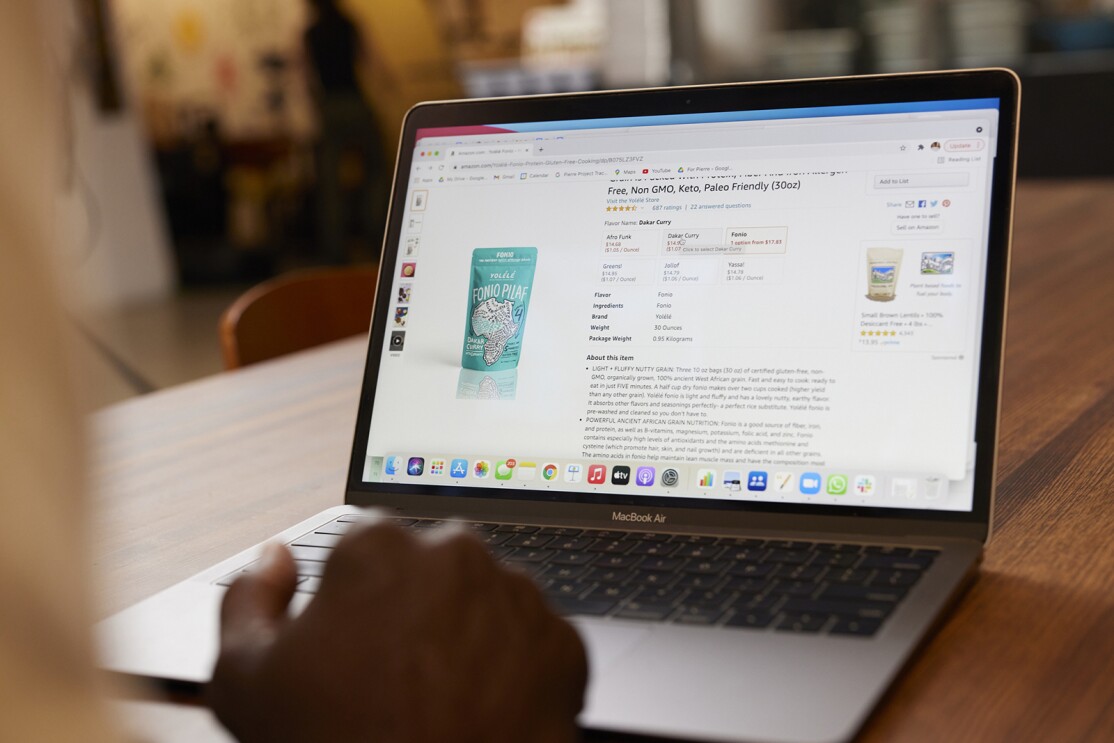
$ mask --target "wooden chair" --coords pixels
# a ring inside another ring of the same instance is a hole
[[[225,368],[230,370],[368,331],[377,285],[378,269],[362,268],[309,270],[293,272],[264,282],[246,291],[223,314],[218,324]]]

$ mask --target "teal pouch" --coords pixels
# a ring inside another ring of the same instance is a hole
[[[478,248],[473,251],[462,363],[463,368],[481,371],[490,371],[517,368],[521,356],[522,342],[537,257],[537,249],[532,247],[513,248]]]

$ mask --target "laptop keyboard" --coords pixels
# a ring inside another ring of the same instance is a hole
[[[491,551],[496,560],[532,575],[555,609],[562,614],[786,632],[870,637],[875,634],[939,554],[938,550],[887,546],[686,535],[485,523],[464,523]],[[345,515],[289,543],[299,571],[298,592],[315,593],[326,561],[342,536],[367,517]],[[436,528],[447,521],[391,518],[396,524],[413,529]],[[235,573],[217,582],[226,586],[236,577]]]

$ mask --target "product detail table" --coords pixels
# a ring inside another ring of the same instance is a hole
[[[863,741],[1020,740],[1114,740],[1114,434],[1114,181],[1022,183],[1018,188],[994,526],[979,579],[909,665],[861,733]],[[345,341],[128,401],[96,413],[91,424],[99,616],[107,616],[341,501],[363,365],[364,340]],[[205,708],[162,701],[117,700],[113,703],[134,738],[168,743],[230,740]]]

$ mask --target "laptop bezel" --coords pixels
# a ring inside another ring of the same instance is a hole
[[[384,507],[408,513],[455,514],[465,517],[524,519],[547,522],[610,524],[616,508],[663,515],[671,528],[752,529],[799,532],[931,535],[985,540],[989,535],[995,479],[1002,361],[1004,346],[1020,88],[1018,76],[1006,69],[970,70],[615,91],[422,103],[411,109],[403,122],[387,228],[381,252],[379,280],[347,480],[345,504]],[[993,164],[985,303],[975,431],[977,446],[972,511],[968,512],[701,500],[675,497],[618,496],[585,493],[509,492],[492,489],[362,482],[362,475],[383,341],[389,330],[390,292],[395,270],[412,154],[418,129],[502,122],[544,121],[730,110],[750,110],[956,99],[999,98],[998,150]]]

